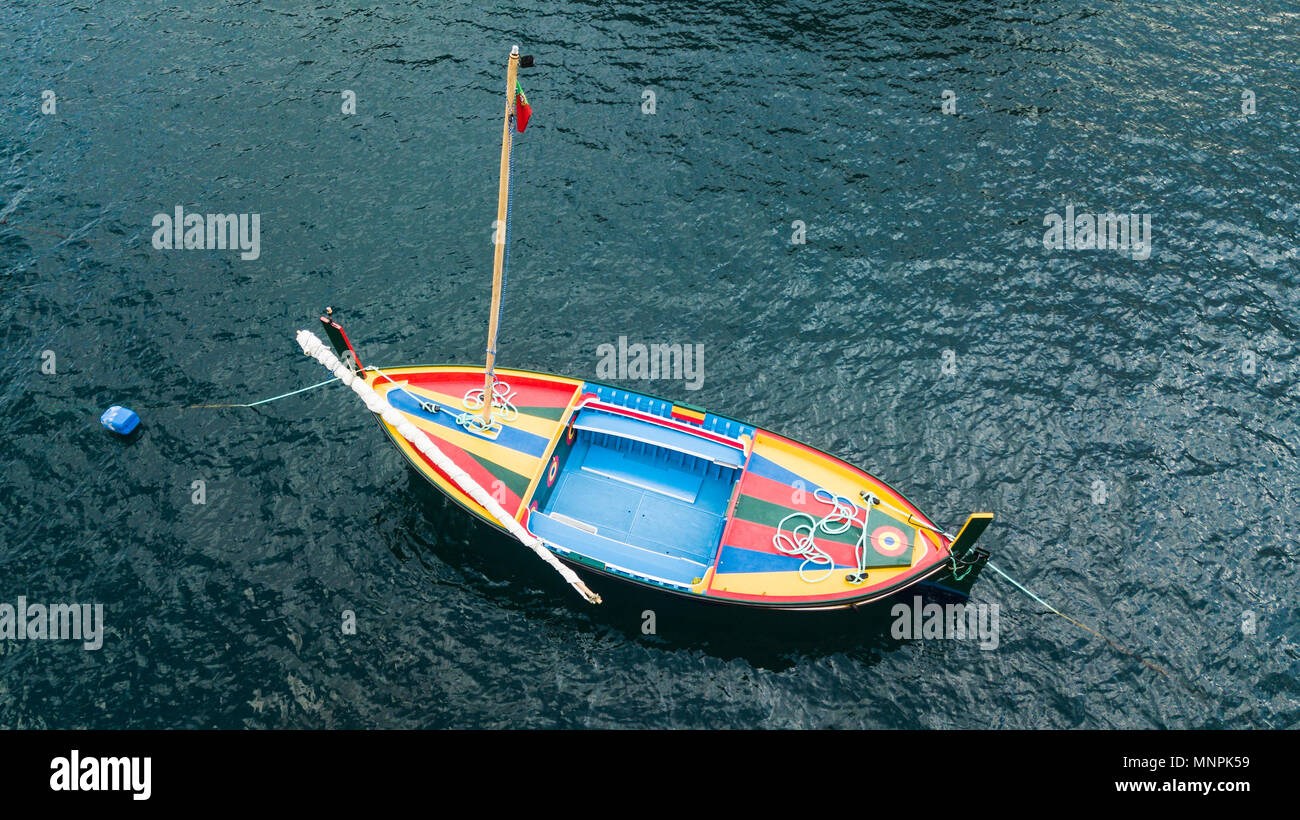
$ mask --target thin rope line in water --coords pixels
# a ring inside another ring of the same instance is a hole
[[[1169,674],[1165,669],[1132,652],[1127,650],[1105,635],[1072,617],[1063,613],[1018,582],[991,562],[985,564],[1016,587],[1048,610],[1090,633],[1100,638],[1117,651],[1139,661],[1149,668],[1163,675]]]
[[[300,389],[265,399],[250,403],[238,404],[216,404],[194,405],[187,406],[181,409],[225,408],[238,407],[254,407],[282,399],[324,386],[339,380],[335,377]]]

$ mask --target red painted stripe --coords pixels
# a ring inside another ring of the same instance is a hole
[[[511,402],[517,406],[546,407],[562,407],[567,406],[576,389],[575,385],[556,382],[539,378],[498,372],[498,379],[508,384],[514,393]],[[471,389],[481,389],[484,385],[483,372],[461,371],[426,371],[415,373],[393,375],[394,380],[408,380],[410,384],[454,396],[462,396]]]
[[[776,504],[794,511],[806,512],[819,518],[827,514],[833,509],[831,505],[818,500],[815,496],[816,485],[809,480],[801,491],[795,487],[761,475],[747,473],[741,481],[740,495],[754,498]],[[862,501],[858,499],[848,499],[861,506]],[[802,494],[802,501],[796,504],[796,497]]]
[[[775,555],[789,555],[777,549],[773,543],[773,539],[777,532],[777,528],[735,518],[731,523],[722,543],[737,548]],[[854,545],[835,541],[819,533],[815,540],[817,546],[831,556],[836,563],[855,567],[857,563]],[[788,522],[785,532],[791,535],[791,526],[799,522]],[[856,536],[861,530],[855,527],[851,532]]]
[[[503,481],[501,494],[493,493],[493,482],[498,479],[466,451],[459,447],[425,430],[435,445],[476,482],[501,502],[506,511],[517,510],[522,500]],[[463,493],[453,479],[444,473],[422,452],[416,447],[415,451],[423,463],[434,472],[449,482],[458,492]]]
[[[875,584],[869,584],[841,592],[818,595],[796,596],[784,596],[741,593],[711,589],[707,593],[709,597],[722,598],[740,601],[791,603],[801,603],[814,604],[861,597],[905,582],[905,580],[897,577]],[[933,568],[933,564],[929,564],[915,571],[912,575],[920,575]]]

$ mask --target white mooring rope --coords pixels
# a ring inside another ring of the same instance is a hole
[[[345,365],[311,331],[301,330],[297,334],[297,341],[304,352],[324,366],[361,398],[371,412],[375,413],[425,455],[458,486],[485,509],[518,540],[531,549],[554,569],[589,602],[598,604],[602,600],[570,568],[566,566],[537,538],[531,534],[502,507],[489,493],[437,447],[428,436],[372,389],[365,379],[359,377]]]

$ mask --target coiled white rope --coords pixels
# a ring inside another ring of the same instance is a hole
[[[461,414],[457,417],[457,423],[477,433],[488,434],[498,432],[502,422],[510,423],[518,419],[518,411],[511,401],[518,391],[513,391],[507,383],[494,380],[493,385],[492,407],[494,411],[501,410],[500,414],[493,413],[489,422],[485,422],[477,412],[483,408],[485,388],[477,388],[468,390],[461,401],[468,412]]]
[[[800,578],[807,583],[818,583],[830,577],[834,571],[833,558],[815,544],[815,533],[822,522],[815,519],[809,514],[797,512],[786,516],[778,524],[777,531],[773,538],[773,546],[781,552],[805,559],[799,569]],[[825,574],[811,579],[806,573],[810,564],[816,566],[826,566]],[[792,519],[804,519],[792,527],[789,535],[784,531],[787,523]]]
[[[601,597],[590,589],[570,568],[566,566],[537,538],[530,533],[517,521],[480,485],[435,445],[427,435],[371,388],[369,384],[345,365],[311,331],[299,330],[296,339],[304,353],[324,366],[361,398],[370,411],[379,415],[405,439],[425,455],[462,490],[486,510],[519,541],[531,549],[555,570],[590,603],[601,603]]]
[[[780,552],[805,559],[799,569],[800,578],[806,583],[814,584],[828,579],[834,572],[834,562],[831,556],[816,544],[815,536],[818,531],[830,535],[843,534],[856,524],[863,528],[855,546],[857,572],[848,576],[849,583],[860,584],[866,580],[866,549],[868,537],[865,527],[865,520],[858,522],[859,509],[851,500],[822,488],[814,490],[814,499],[831,506],[831,511],[819,520],[809,513],[797,512],[785,516],[778,524],[772,545]],[[809,565],[818,567],[825,566],[825,573],[814,578],[808,575]],[[793,519],[803,519],[792,527],[788,535],[785,531],[785,524]]]
[[[511,401],[518,392],[511,389],[508,383],[501,381],[494,381],[492,404],[494,410],[500,409],[502,421],[509,423],[518,419],[518,411]],[[483,406],[484,388],[475,388],[468,391],[463,398],[463,404],[466,409],[472,411],[481,410]]]
[[[773,540],[773,547],[782,553],[805,558],[798,571],[802,581],[813,584],[826,580],[834,573],[834,562],[831,556],[816,543],[816,534],[837,535],[847,532],[854,526],[861,527],[861,533],[855,543],[856,571],[845,577],[848,583],[858,586],[867,580],[867,553],[870,537],[866,529],[868,513],[847,498],[822,488],[816,488],[813,497],[833,509],[819,520],[809,513],[797,512],[785,516],[778,524]],[[881,505],[908,516],[908,521],[915,526],[941,532],[914,519],[912,515],[891,505],[864,491],[861,495],[869,506]],[[808,573],[809,565],[817,567],[826,566],[824,574],[812,578]],[[787,534],[785,530],[787,522],[801,518]]]

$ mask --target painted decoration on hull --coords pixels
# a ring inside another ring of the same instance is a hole
[[[444,366],[384,369],[383,375],[367,371],[367,379],[371,386],[432,439],[435,444],[518,518],[533,487],[543,475],[549,446],[562,430],[570,406],[582,382],[573,379],[502,369],[497,371],[499,380],[508,384],[518,416],[494,437],[471,433],[455,419],[466,410],[463,400],[466,393],[483,387],[483,368]],[[474,513],[492,522],[491,516],[436,468],[426,457],[385,424],[385,430],[412,463],[442,490]]]
[[[931,570],[947,558],[946,546],[937,535],[907,521],[909,512],[915,521],[932,527],[931,522],[889,486],[829,455],[760,429],[742,477],[714,569],[702,591],[712,597],[771,604],[832,601],[883,592],[898,583]],[[859,523],[865,521],[867,580],[860,585],[849,582],[858,569],[856,546],[864,531],[858,523],[839,533],[816,532],[816,544],[832,561],[814,568],[812,584],[800,572],[806,558],[781,552],[772,542],[781,521],[794,513],[804,513],[819,521],[834,510],[828,494],[855,501]],[[862,490],[874,494],[899,513],[882,505],[865,509],[858,496]]]

